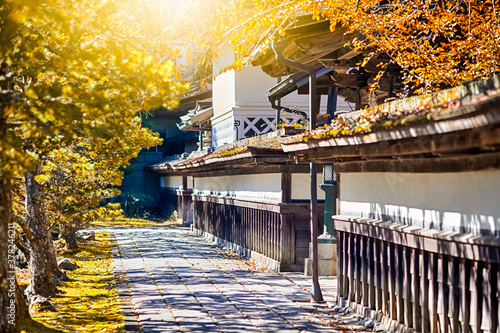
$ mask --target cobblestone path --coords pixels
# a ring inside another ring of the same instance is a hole
[[[297,273],[289,274],[281,274],[266,272],[247,261],[239,259],[186,230],[175,228],[130,228],[128,229],[109,229],[111,238],[116,240],[114,250],[115,258],[115,270],[121,278],[121,296],[130,299],[132,304],[128,320],[138,322],[138,329],[146,333],[157,332],[334,332],[333,324],[338,323],[331,314],[333,310],[327,306],[317,307],[310,305],[310,280]],[[325,278],[320,281],[326,301],[332,302],[335,291],[335,282],[333,278]]]

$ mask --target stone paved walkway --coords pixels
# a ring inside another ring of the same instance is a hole
[[[135,316],[128,316],[136,319],[144,332],[269,332],[334,332],[333,324],[338,322],[331,315],[332,309],[328,307],[313,307],[310,303],[310,280],[297,273],[289,274],[281,274],[266,272],[247,261],[239,259],[208,243],[205,239],[191,234],[188,230],[175,228],[131,228],[127,229],[109,229],[111,238],[116,238],[115,257],[115,271],[125,273],[122,291],[128,289]],[[330,304],[334,301],[335,285],[335,278],[322,278],[320,282],[325,298]]]

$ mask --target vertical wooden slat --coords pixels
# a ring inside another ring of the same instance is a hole
[[[360,247],[360,253],[361,261],[360,259],[361,267],[361,282],[362,306],[368,306],[368,268],[369,264],[368,263],[368,259],[367,255],[369,243],[369,238],[364,236],[360,238],[361,242]]]
[[[265,242],[266,232],[266,225],[264,219],[264,213],[262,210],[258,209],[255,210],[258,212],[258,213],[260,225],[260,253],[264,253],[265,252],[266,240]]]
[[[429,264],[428,275],[427,277],[429,281],[429,306],[430,328],[430,333],[438,333],[438,327],[437,304],[438,291],[437,288],[437,253],[429,253]]]
[[[429,281],[428,277],[429,263],[429,253],[425,251],[420,254],[420,273],[421,289],[420,287],[421,293],[421,308],[422,312],[421,319],[422,319],[421,324],[422,325],[421,330],[422,333],[429,333],[430,331],[429,301]]]
[[[496,303],[498,306],[499,299],[494,299],[495,290],[492,288],[494,274],[492,264],[488,263],[483,266],[481,271],[482,275],[482,309],[481,324],[480,329],[485,333],[495,333],[494,330],[496,330],[495,321],[496,311],[494,311],[494,307],[493,303]]]
[[[479,262],[474,261],[471,266],[470,284],[469,287],[471,295],[470,302],[470,322],[469,320],[471,331],[473,333],[480,333],[481,317],[481,311],[482,303],[480,299],[482,295],[481,286],[482,288],[482,274],[481,270],[482,268]]]
[[[348,233],[344,233],[343,236],[344,259],[343,260],[343,287],[344,289],[343,294],[344,300],[350,300],[350,251],[350,234]]]
[[[274,217],[272,212],[268,212],[268,216],[269,232],[269,256],[270,258],[274,258]]]
[[[375,260],[376,254],[375,256],[374,249],[375,239],[369,237],[367,244],[367,251],[366,256],[368,263],[368,279],[367,283],[368,289],[368,307],[374,310],[376,306],[375,301],[375,290],[376,286],[375,277],[376,273],[375,272]]]
[[[461,323],[461,333],[470,333],[470,324],[469,326],[470,318],[470,292],[469,288],[470,280],[470,262],[462,258],[459,265],[460,277],[460,303],[459,320]]]
[[[377,311],[381,311],[384,313],[382,302],[382,272],[384,271],[383,264],[383,253],[381,249],[381,242],[379,239],[375,239],[374,243],[374,247],[375,273],[375,301],[376,305],[375,306]]]
[[[359,304],[361,303],[361,266],[362,256],[360,255],[360,251],[362,239],[362,237],[358,235],[355,235],[354,242],[355,240],[354,247],[354,256],[355,264],[354,266],[355,270],[354,274],[355,284],[355,302]]]
[[[397,268],[397,264],[395,261],[395,245],[391,242],[387,248],[387,253],[388,267],[385,268],[388,270],[389,294],[389,304],[388,309],[389,313],[389,317],[394,320],[397,320],[396,298],[395,290],[396,292],[396,273],[395,268]]]
[[[412,269],[411,264],[411,249],[406,246],[403,250],[403,266],[404,271],[403,280],[403,292],[404,316],[404,322],[407,327],[412,327],[412,319],[413,310],[412,312],[411,293],[411,279],[412,275],[411,273]]]
[[[271,228],[272,226],[271,221],[271,213],[269,212],[264,212],[264,221],[266,225],[267,234],[266,235],[266,256],[271,257],[272,257],[271,250],[272,244],[271,237],[272,233]]]
[[[458,258],[450,258],[448,262],[448,276],[447,276],[449,296],[448,299],[448,318],[450,325],[450,333],[459,333],[460,329],[458,320],[459,310],[459,300],[460,296],[459,291],[459,281]]]
[[[256,209],[252,209],[253,213],[254,214],[257,221],[258,233],[258,241],[257,252],[262,253],[263,251],[262,247],[263,241],[263,225],[261,215],[261,211]]]
[[[280,216],[277,212],[275,215],[276,239],[276,241],[275,252],[276,260],[281,260],[280,253],[279,249],[280,249],[281,240],[280,227]]]
[[[402,251],[402,245],[395,245],[394,248],[395,264],[392,268],[395,272],[395,284],[396,306],[396,318],[398,322],[403,322],[404,318],[403,311],[404,311],[403,304],[403,280],[404,276],[403,269],[404,265]]]
[[[496,269],[496,280],[495,278],[496,284],[495,288],[496,292],[495,297],[497,300],[500,300],[500,265],[498,264],[495,265]],[[497,313],[496,322],[496,332],[499,333],[500,333],[500,304],[497,303],[495,306],[496,306]]]
[[[254,251],[256,246],[256,240],[255,242],[256,233],[255,224],[255,220],[251,214],[250,210],[249,208],[245,208],[246,212],[246,216],[249,221],[250,225],[251,239],[251,247],[250,249]]]
[[[249,239],[249,225],[248,220],[246,216],[246,209],[245,207],[241,207],[242,223],[243,221],[244,231],[244,243],[245,248],[249,249],[250,248]]]
[[[354,251],[355,243],[355,235],[351,233],[350,233],[348,237],[349,237],[349,271],[348,275],[349,283],[349,287],[350,291],[349,298],[350,301],[355,301],[355,283],[354,279],[355,267],[354,268],[356,258],[355,257],[355,249]]]
[[[337,235],[337,287],[338,303],[341,307],[343,305],[340,300],[342,300],[344,296],[344,275],[343,271],[344,259],[344,232],[338,232]]]
[[[271,213],[271,219],[272,223],[271,228],[272,239],[271,246],[271,254],[273,259],[276,259],[275,251],[276,241],[276,224],[275,213]]]
[[[440,333],[448,333],[449,326],[448,317],[448,287],[447,283],[448,269],[448,256],[442,255],[438,260],[437,274],[438,294],[438,317],[440,329]]]
[[[420,281],[419,267],[420,251],[417,249],[411,249],[411,275],[412,279],[411,284],[411,290],[412,312],[412,318],[413,328],[417,331],[421,331],[421,322],[420,291],[421,279]]]
[[[387,242],[381,241],[381,246],[380,250],[381,256],[380,255],[381,263],[381,276],[382,290],[381,294],[382,298],[382,315],[389,315],[388,303],[389,297],[389,287],[388,258],[388,247]]]

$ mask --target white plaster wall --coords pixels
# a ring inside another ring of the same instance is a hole
[[[212,126],[212,133],[211,131],[212,139],[211,143],[212,147],[220,146],[225,144],[230,143],[235,141],[234,137],[235,137],[234,117],[232,112],[231,113],[227,113],[222,116],[218,116],[217,118],[213,117],[211,118]],[[232,110],[232,108],[228,109]]]
[[[340,177],[340,214],[369,217],[379,219],[391,220],[398,223],[441,230],[465,232],[476,234],[500,236],[500,170],[475,172],[430,174],[424,173],[343,173]]]
[[[250,105],[258,107],[265,107],[272,111],[271,105],[267,99],[268,89],[275,85],[277,83],[277,79],[269,76],[262,71],[260,67],[246,66],[236,73],[236,84],[235,91],[236,95],[235,99],[238,106],[245,106]]]
[[[231,107],[236,104],[235,98],[236,74],[235,70],[231,70],[221,73],[222,68],[229,66],[234,61],[234,57],[231,46],[228,45],[223,48],[219,57],[214,60],[213,69],[213,77],[212,94],[213,100],[214,118],[219,117],[230,111]]]
[[[279,202],[281,199],[281,175],[277,173],[275,174],[241,175],[232,176],[212,177],[194,178],[194,193],[205,194],[210,194],[226,196],[231,196],[236,198],[274,201]]]
[[[175,188],[177,189],[182,188],[182,176],[164,176],[160,178],[160,186],[163,188]]]
[[[230,70],[215,77],[212,88],[213,107],[214,111],[214,117],[219,117],[231,110],[231,108],[235,103],[235,70]]]
[[[292,200],[310,200],[310,173],[305,173],[303,174],[292,174]],[[318,183],[317,196],[318,200],[324,200],[325,196],[325,191],[321,190],[319,186],[322,182],[322,175],[320,172],[317,177],[317,185]]]
[[[187,189],[193,189],[194,178],[190,176],[188,176],[187,179]]]

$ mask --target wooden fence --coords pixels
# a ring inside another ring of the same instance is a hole
[[[391,319],[419,332],[461,333],[500,332],[500,239],[492,237],[480,237],[405,226],[392,223],[360,218],[356,219],[340,216],[334,216],[338,239],[337,263],[338,275],[338,296],[340,302],[353,304],[374,310]]]
[[[290,203],[286,204],[280,203],[247,201],[215,196],[193,195],[194,211],[194,227],[199,230],[213,235],[217,237],[261,254],[279,262],[281,270],[302,270],[304,258],[308,256],[308,247],[310,237],[309,218],[309,203]],[[322,226],[322,215],[317,222]],[[319,209],[323,210],[323,203]]]
[[[169,217],[176,210],[178,214],[178,218],[182,219],[185,221],[191,222],[190,219],[192,219],[192,214],[189,213],[192,208],[192,189],[186,190],[166,188],[161,188],[160,195],[160,206],[162,215]]]

